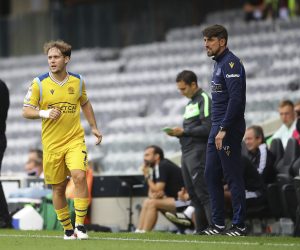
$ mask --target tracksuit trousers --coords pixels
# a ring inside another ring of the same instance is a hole
[[[196,145],[191,149],[185,152],[184,150],[182,153],[182,172],[185,184],[191,200],[191,204],[195,207],[196,231],[201,231],[205,229],[209,223],[211,225],[211,214],[209,194],[207,188],[204,176],[205,167],[206,151],[206,144],[199,144],[201,145]]]
[[[245,203],[245,191],[243,175],[243,166],[241,160],[241,142],[244,135],[243,130],[231,130],[226,132],[226,136],[223,140],[221,151],[216,149],[215,141],[215,137],[219,130],[219,126],[213,126],[210,133],[207,150],[207,158],[205,172],[205,178],[208,188],[211,200],[212,216],[212,223],[221,226],[225,226],[224,196],[224,180],[228,185],[231,193],[233,213],[232,224],[237,226],[244,227],[245,213],[246,206]]]

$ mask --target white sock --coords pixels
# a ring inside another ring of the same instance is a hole
[[[221,229],[224,229],[225,227],[226,226],[222,226],[215,224],[215,226]]]
[[[193,206],[188,206],[184,211],[183,213],[190,219],[192,218],[192,214],[194,213],[195,209]]]

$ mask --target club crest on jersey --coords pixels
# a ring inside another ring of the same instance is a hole
[[[53,96],[54,93],[54,89],[51,89],[50,92]]]
[[[231,151],[230,150],[230,146],[223,146],[223,149],[227,155],[228,156],[230,156]]]
[[[234,66],[234,62],[230,62],[229,65],[232,69]]]
[[[70,94],[74,94],[75,92],[74,88],[73,87],[69,87],[68,90],[69,95]]]

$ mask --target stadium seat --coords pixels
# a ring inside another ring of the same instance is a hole
[[[278,138],[274,138],[271,143],[270,148],[271,153],[275,156],[275,160],[274,165],[277,166],[278,162],[283,159],[284,151],[284,150],[281,140]]]
[[[292,166],[292,165],[300,155],[300,149],[297,140],[293,139],[295,138],[290,138],[288,141],[283,157],[283,159],[282,163],[277,165],[277,170],[279,174],[283,174],[289,176],[290,170],[290,169]]]

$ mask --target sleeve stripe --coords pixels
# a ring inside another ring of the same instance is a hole
[[[201,94],[204,99],[204,117],[208,117],[210,115],[209,112],[209,99],[208,95],[204,92],[201,93]]]
[[[25,103],[24,102],[23,107],[31,107],[38,110],[38,107],[30,104]]]
[[[82,94],[82,83],[83,79],[82,81],[82,76],[80,75],[79,74],[80,78],[80,97]]]
[[[39,99],[39,104],[42,100],[42,85],[40,80],[37,76],[35,79],[39,87],[40,96]]]

